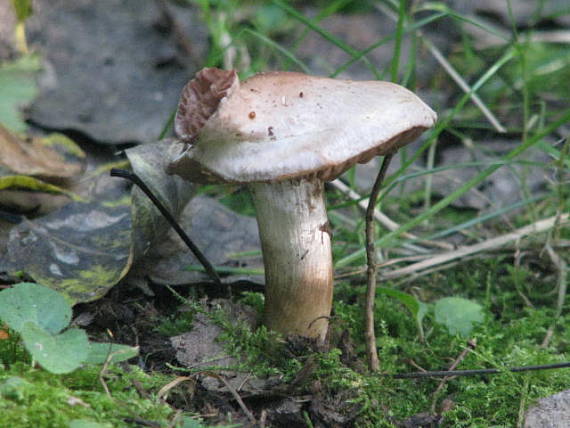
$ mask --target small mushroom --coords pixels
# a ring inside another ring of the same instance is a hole
[[[204,68],[183,89],[175,121],[175,130],[180,140],[172,149],[175,153],[167,171],[194,182],[243,183],[248,185],[253,195],[262,246],[266,280],[265,325],[284,334],[291,334],[324,340],[332,305],[333,275],[331,236],[324,200],[324,182],[334,179],[357,162],[367,162],[375,156],[389,154],[413,140],[436,122],[436,114],[414,94],[405,88],[389,82],[336,80],[291,72],[271,72],[258,74],[240,83],[235,71]]]

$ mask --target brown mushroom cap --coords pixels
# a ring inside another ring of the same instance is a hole
[[[175,130],[184,143],[184,147],[170,164],[169,171],[196,182],[230,182],[241,183],[275,181],[305,176],[317,175],[324,180],[332,180],[357,162],[365,163],[375,156],[393,152],[413,140],[436,122],[436,114],[412,92],[396,84],[378,81],[354,81],[315,77],[295,72],[272,72],[258,74],[240,84],[234,71],[223,71],[209,68],[203,70],[184,88],[175,122]]]

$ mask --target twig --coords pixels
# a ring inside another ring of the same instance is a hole
[[[157,396],[158,400],[164,400],[169,391],[181,383],[187,381],[195,382],[194,376],[180,376],[165,385],[158,391]]]
[[[245,384],[249,381],[252,376],[251,372],[250,374],[249,372],[240,384],[236,390],[237,391],[241,391]]]
[[[129,425],[133,423],[139,425],[147,427],[156,428],[161,428],[162,426],[161,422],[146,420],[139,417],[127,417],[129,418],[124,418],[124,421],[129,424]]]
[[[516,230],[510,233],[473,245],[461,247],[449,252],[437,255],[433,257],[390,272],[383,273],[382,277],[386,279],[391,279],[424,270],[424,269],[449,262],[456,259],[462,258],[475,253],[491,250],[531,234],[544,232],[554,227],[558,220],[561,224],[567,223],[570,219],[570,214],[564,214],[560,216],[554,216],[534,223]]]
[[[520,372],[557,369],[560,368],[570,368],[570,362],[564,362],[562,363],[558,363],[542,365],[525,366],[502,369],[478,369],[468,370],[448,371],[450,370],[442,371],[431,371],[397,374],[380,374],[384,377],[390,377],[396,379],[429,378],[430,377],[465,376],[485,375],[494,374],[498,374],[507,371],[515,373]]]
[[[182,409],[178,409],[174,414],[170,421],[169,420],[168,428],[174,428],[178,426],[180,426],[180,420],[183,414],[183,410]]]
[[[413,275],[413,279],[416,279],[427,274],[447,269],[457,265],[460,262],[456,261],[451,263],[437,264],[432,268],[424,269],[418,272],[415,271],[402,274],[391,275],[396,271],[389,272],[385,274],[379,274],[379,279],[387,279],[388,274],[390,279],[396,279],[408,275]],[[415,262],[423,260],[430,260],[435,256],[428,254],[423,255],[407,256],[403,257],[393,258],[377,264],[377,269],[382,269],[397,264],[409,262]],[[461,262],[465,262],[473,259],[477,257],[493,257],[496,255],[511,255],[516,248],[508,244],[498,248],[491,248],[483,255],[478,256],[473,254],[461,257]],[[335,280],[361,275],[366,272],[366,267],[361,267],[335,274]],[[550,245],[555,249],[560,249],[564,250],[570,248],[570,241],[566,240],[560,240]],[[520,246],[521,250],[535,253],[543,250],[536,248],[536,243],[528,243],[524,246]]]
[[[467,346],[454,361],[449,368],[449,371],[454,371],[457,366],[464,360],[468,353],[476,347],[476,340],[472,339],[467,342]],[[451,377],[444,377],[439,384],[435,391],[433,395],[433,399],[431,409],[432,414],[435,414],[437,401],[437,398],[443,388],[447,382]]]
[[[421,38],[422,42],[426,45],[434,57],[455,82],[465,93],[471,93],[471,98],[473,102],[487,119],[497,132],[501,133],[505,133],[507,132],[506,128],[502,125],[493,113],[491,112],[478,95],[461,76],[447,60],[439,50],[429,39],[422,35]]]
[[[369,366],[370,371],[378,371],[379,365],[374,327],[374,304],[376,285],[376,259],[375,236],[375,228],[374,213],[377,200],[385,175],[393,155],[388,153],[383,159],[381,167],[375,182],[372,188],[366,212],[366,243],[367,265],[367,289],[365,307],[365,317],[366,321],[365,330],[366,343]]]
[[[175,231],[202,265],[209,276],[216,284],[222,286],[222,282],[214,267],[200,250],[193,242],[178,223],[174,217],[142,180],[138,175],[130,171],[112,168],[109,174],[114,177],[120,177],[130,181],[141,189],[161,213]]]
[[[547,347],[554,332],[554,329],[561,315],[567,293],[568,275],[568,265],[564,259],[557,254],[549,243],[547,243],[546,250],[552,262],[555,266],[558,273],[558,282],[557,280],[558,296],[556,310],[554,320],[552,324],[549,328],[541,345],[542,349]]]
[[[99,381],[103,387],[107,396],[112,399],[112,396],[109,389],[104,377],[107,371],[112,358],[112,356],[110,352],[109,352],[101,369],[98,375]],[[109,349],[110,351],[112,345],[110,342],[109,345]]]
[[[252,424],[256,425],[257,422],[253,414],[249,410],[238,393],[228,381],[222,376],[216,373],[212,372],[204,372],[203,374],[208,376],[213,377],[223,382],[239,405],[245,414]]]
[[[418,273],[414,273],[413,275],[403,279],[395,284],[395,287],[399,288],[403,286],[404,284],[408,284],[418,280],[419,278],[433,274],[439,272],[445,271],[453,268],[459,264],[459,261],[452,262],[437,266],[433,268],[424,270]],[[462,259],[462,261],[468,261],[475,257],[470,257],[468,258]]]
[[[411,358],[408,362],[408,364],[412,365],[414,367],[420,371],[418,372],[422,372],[423,373],[428,371],[426,370],[417,363],[412,359]]]
[[[519,275],[514,275],[513,280],[516,292],[524,303],[528,308],[534,309],[534,306],[528,297],[523,293],[520,277]],[[520,250],[519,245],[520,241],[518,239],[515,244],[515,251],[513,257],[513,266],[516,272],[520,271],[521,265],[521,261],[525,254]]]
[[[358,201],[358,205],[361,209],[366,210],[369,202],[368,198],[363,200],[362,196],[352,189],[339,179],[336,179],[329,183],[331,185],[340,192],[345,195],[351,200]],[[422,239],[411,233],[406,232],[401,235],[407,239],[419,241],[424,245],[443,249],[450,250],[454,248],[451,244],[445,242],[441,242]],[[401,226],[379,210],[375,208],[374,213],[374,218],[387,229],[391,231],[396,230]],[[425,252],[423,248],[416,246],[412,246],[410,243],[409,248],[417,252]]]
[[[501,36],[490,33],[475,26],[465,26],[464,28],[467,33],[474,38],[474,45],[476,49],[481,50],[492,48],[499,46],[504,46],[509,37],[508,33],[495,27],[494,31],[502,33]],[[570,31],[566,30],[555,30],[537,31],[535,27],[529,31],[520,33],[520,38],[531,43],[551,43],[570,44]],[[484,22],[487,26],[492,25],[489,21],[482,17],[478,17],[479,21]]]
[[[377,268],[383,268],[397,264],[405,262],[414,262],[431,258],[434,255],[426,254],[421,255],[407,256],[392,258],[377,264]],[[366,272],[366,267],[358,267],[350,270],[342,271],[342,273],[335,273],[335,280],[344,278],[354,276],[360,275]]]
[[[259,427],[261,428],[265,428],[267,420],[267,410],[265,409],[264,408],[261,412],[259,422]]]

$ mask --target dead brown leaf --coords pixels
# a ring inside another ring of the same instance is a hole
[[[40,177],[48,179],[67,179],[75,176],[81,173],[84,166],[82,162],[77,162],[66,160],[63,155],[57,152],[49,139],[39,138],[22,138],[12,133],[6,128],[0,124],[0,166],[8,170],[13,174]],[[85,156],[77,147],[74,147],[81,159]]]

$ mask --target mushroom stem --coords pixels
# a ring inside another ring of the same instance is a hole
[[[333,275],[331,244],[331,234],[324,201],[324,183],[316,177],[282,181],[275,183],[256,183],[250,185],[256,208],[265,269],[266,289],[264,320],[265,325],[271,329],[287,335],[298,335],[324,341],[326,334],[332,305]]]

